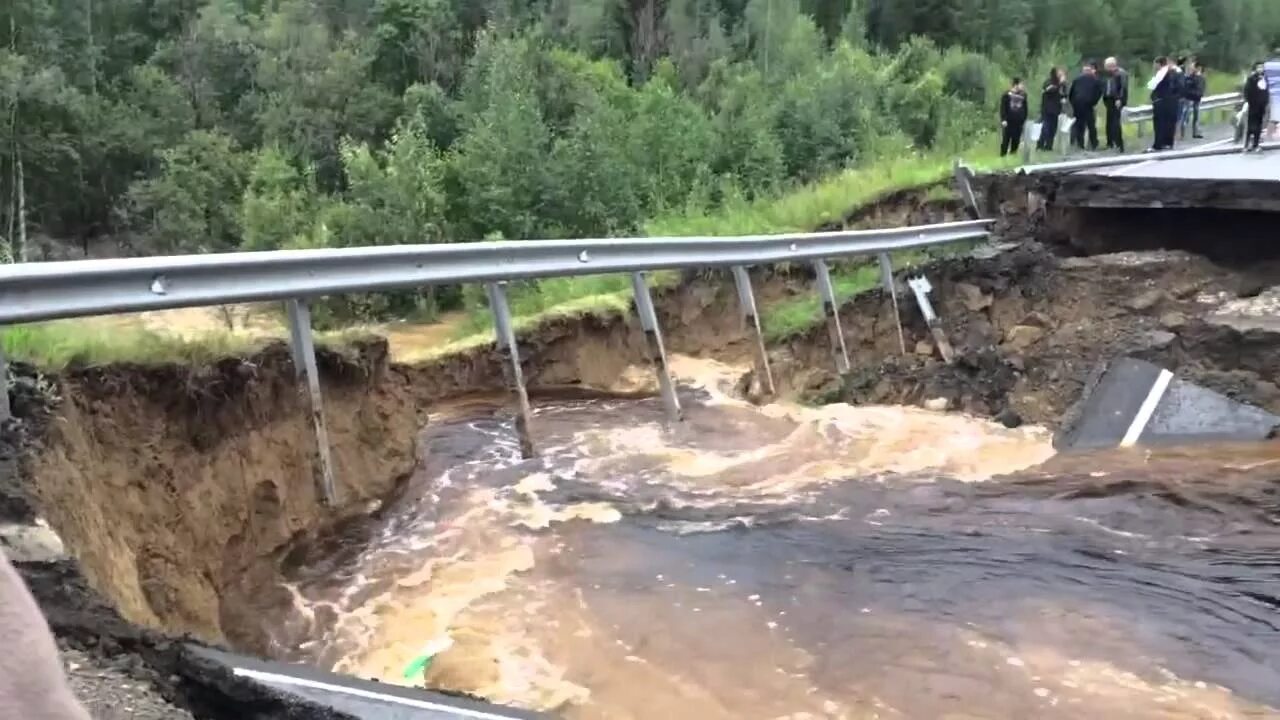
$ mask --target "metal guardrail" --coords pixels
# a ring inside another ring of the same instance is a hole
[[[1159,161],[1168,161],[1225,155],[1241,154],[1241,147],[1229,147],[1196,148],[1129,155],[1121,155],[1025,166],[1019,168],[1017,172],[1024,175],[1063,172],[1071,172]],[[1280,150],[1280,142],[1271,142],[1260,145],[1260,150],[1265,151]]]
[[[315,441],[312,468],[319,498],[332,505],[338,495],[321,396],[308,300],[325,295],[418,288],[438,284],[485,282],[506,382],[517,402],[516,428],[523,456],[535,453],[529,433],[531,417],[504,282],[511,280],[630,272],[637,313],[669,418],[679,420],[681,411],[669,371],[661,332],[644,273],[655,270],[712,267],[732,268],[745,325],[754,336],[756,369],[764,388],[774,387],[747,266],[770,263],[808,261],[813,267],[838,369],[848,370],[848,358],[826,259],[878,254],[884,285],[896,297],[889,252],[988,237],[991,220],[976,220],[885,230],[723,237],[685,237],[486,242],[241,253],[0,265],[0,325],[117,313],[276,300],[285,300],[299,393],[308,399]],[[968,169],[957,164],[956,178],[969,201],[971,217],[978,217]],[[0,420],[9,417],[8,393],[0,390]],[[4,358],[0,352],[0,378],[7,379]]]
[[[0,324],[151,310],[312,297],[334,294],[408,289],[430,285],[631,272],[694,267],[720,267],[865,255],[954,242],[987,235],[988,221],[971,221],[899,229],[729,237],[646,238],[489,242],[256,252],[0,265]]]
[[[1200,105],[1201,113],[1213,110],[1229,108],[1233,109],[1243,102],[1242,94],[1237,92],[1202,97]],[[1137,123],[1151,121],[1153,116],[1153,105],[1144,105],[1144,106],[1125,107],[1123,114],[1125,121]]]

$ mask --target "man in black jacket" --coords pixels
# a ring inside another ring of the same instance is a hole
[[[1089,140],[1089,150],[1098,150],[1098,136],[1096,122],[1096,106],[1103,97],[1103,86],[1097,75],[1097,69],[1095,63],[1088,63],[1083,66],[1081,75],[1073,81],[1068,94],[1068,98],[1073,110],[1075,119],[1071,129],[1072,144],[1081,149],[1085,148],[1084,139],[1087,130]]]
[[[1107,72],[1103,99],[1106,112],[1106,137],[1108,149],[1115,149],[1124,152],[1124,143],[1122,122],[1123,110],[1128,105],[1129,93],[1129,79],[1127,71],[1119,66],[1115,57],[1106,58],[1104,65]]]
[[[1256,151],[1260,146],[1263,127],[1270,101],[1270,96],[1262,62],[1257,62],[1251,74],[1247,77],[1242,93],[1246,104],[1247,124],[1247,129],[1245,137],[1245,152]]]
[[[1016,153],[1019,149],[1028,115],[1028,107],[1026,91],[1021,78],[1014,77],[1010,90],[1002,96],[1000,108],[1000,118],[1002,129],[1001,156],[1005,156],[1010,152]]]
[[[1156,151],[1173,149],[1179,114],[1179,76],[1167,58],[1162,56],[1155,61],[1154,74],[1147,87],[1151,90],[1151,100],[1153,108],[1154,141],[1151,150]]]
[[[1037,145],[1038,149],[1052,152],[1058,130],[1059,118],[1062,112],[1065,89],[1065,72],[1062,68],[1054,67],[1050,72],[1042,90],[1041,103],[1041,130]]]

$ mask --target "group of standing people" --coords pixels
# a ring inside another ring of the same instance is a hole
[[[1128,72],[1112,57],[1106,59],[1101,70],[1096,62],[1085,62],[1078,77],[1069,83],[1064,68],[1054,67],[1042,87],[1040,109],[1040,131],[1036,147],[1044,152],[1053,150],[1062,113],[1069,108],[1071,116],[1070,141],[1073,147],[1098,151],[1097,106],[1102,103],[1105,114],[1106,148],[1124,152],[1123,112],[1130,100],[1130,81]],[[1164,56],[1155,62],[1155,74],[1148,85],[1151,95],[1155,141],[1151,150],[1172,149],[1179,126],[1184,140],[1189,126],[1193,137],[1200,138],[1199,109],[1206,87],[1204,67],[1194,59],[1180,58],[1174,63]],[[1001,155],[1018,151],[1029,112],[1027,93],[1021,78],[1014,78],[1012,85],[1001,100],[1000,117],[1003,132]]]

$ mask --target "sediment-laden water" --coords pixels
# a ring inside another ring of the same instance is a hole
[[[726,398],[710,383],[686,404],[687,420],[674,432],[665,428],[657,400],[553,402],[536,408],[535,426],[541,458],[521,462],[510,423],[501,412],[479,406],[432,424],[424,433],[424,463],[401,497],[384,508],[377,521],[291,554],[285,568],[292,604],[264,608],[263,619],[277,656],[391,682],[424,683],[402,672],[426,647],[438,651],[425,673],[425,683],[577,718],[1225,718],[1280,717],[1280,636],[1280,447],[1268,445],[1054,456],[1046,432],[903,408],[757,408]]]

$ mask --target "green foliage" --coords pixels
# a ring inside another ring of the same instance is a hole
[[[305,247],[312,245],[315,214],[321,202],[310,168],[300,169],[276,146],[267,146],[259,152],[251,172],[242,207],[243,245],[245,249],[254,250]]]
[[[195,129],[176,146],[160,152],[162,167],[158,175],[134,183],[128,192],[126,212],[131,215],[132,224],[142,229],[150,245],[164,252],[201,252],[231,249],[238,245],[241,237],[240,220],[236,212],[247,181],[247,159],[238,152],[232,139],[220,133]]]
[[[1137,75],[1152,54],[1197,52],[1234,84],[1237,70],[1280,43],[1280,2],[1264,0],[542,0],[538,3],[503,0],[218,0],[82,2],[11,0],[0,5],[0,247],[8,258],[28,257],[27,234],[44,234],[88,250],[94,238],[123,238],[137,252],[186,252],[635,233],[678,217],[758,216],[759,204],[807,194],[825,178],[849,196],[830,195],[813,211],[851,205],[858,189],[843,185],[850,173],[968,150],[993,129],[996,102],[1014,74],[1037,85],[1050,66],[1117,54]],[[423,314],[461,301],[457,290],[326,303],[317,315]]]

